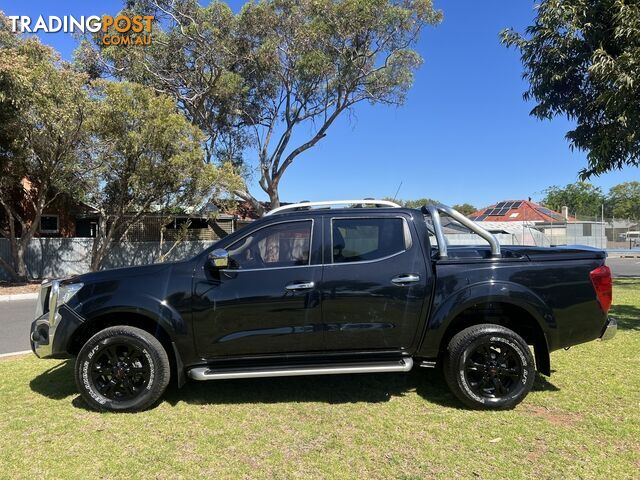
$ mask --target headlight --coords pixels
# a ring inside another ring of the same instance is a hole
[[[62,285],[59,288],[58,302],[58,306],[65,304],[83,287],[83,283],[74,283],[70,284]]]

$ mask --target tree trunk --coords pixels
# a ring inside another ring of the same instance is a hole
[[[271,185],[271,187],[268,192],[270,200],[269,210],[271,210],[280,207],[280,203],[279,196],[278,187],[276,183],[275,183]]]
[[[25,220],[12,210],[7,203],[3,200],[1,202],[5,210],[10,229],[9,236],[12,266],[7,265],[7,262],[0,262],[0,264],[9,274],[13,282],[26,282],[28,279],[28,270],[25,261],[25,254],[38,228],[42,214],[46,201],[47,188],[44,184],[38,194],[38,198],[33,203],[34,213],[34,217],[31,224],[27,224]],[[15,229],[13,225],[15,221],[19,221],[21,225],[21,234],[19,238],[16,235]]]
[[[28,274],[24,258],[24,254],[27,247],[28,243],[17,250],[17,254],[16,269],[16,275],[17,273],[16,280],[19,282],[26,282],[28,279]]]
[[[107,230],[107,215],[101,214],[98,221],[98,226],[95,238],[92,247],[90,270],[93,271],[98,271],[108,250],[107,245],[109,244],[110,240]]]
[[[19,281],[18,280],[18,275],[14,267],[9,263],[0,257],[0,268],[4,269],[10,277],[10,281],[15,282]]]

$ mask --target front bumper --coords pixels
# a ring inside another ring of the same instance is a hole
[[[36,310],[36,319],[32,322],[30,332],[30,342],[32,351],[40,358],[66,358],[70,356],[68,352],[69,342],[77,328],[84,323],[84,319],[66,305],[58,306],[59,281],[55,280],[51,282],[43,282],[39,295]]]
[[[617,322],[615,318],[609,317],[605,326],[598,340],[606,341],[612,339],[616,335],[617,331]]]

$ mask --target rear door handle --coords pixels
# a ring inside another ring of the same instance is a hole
[[[293,291],[306,290],[314,288],[315,284],[314,282],[302,282],[300,283],[295,283],[289,284],[285,286],[285,289],[289,291]]]
[[[391,282],[396,285],[400,286],[418,282],[420,281],[420,276],[416,274],[402,274],[392,278]]]

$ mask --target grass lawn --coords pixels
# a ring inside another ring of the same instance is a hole
[[[165,401],[152,411],[136,414],[99,414],[86,409],[76,393],[70,362],[42,361],[29,356],[0,361],[0,478],[196,478],[417,478],[640,478],[640,279],[623,279],[615,282],[613,315],[620,320],[618,335],[611,342],[594,342],[552,354],[552,378],[538,377],[534,390],[517,409],[503,413],[461,410],[437,371],[417,370],[408,375],[389,374],[291,378],[189,383],[181,392],[169,391]]]

